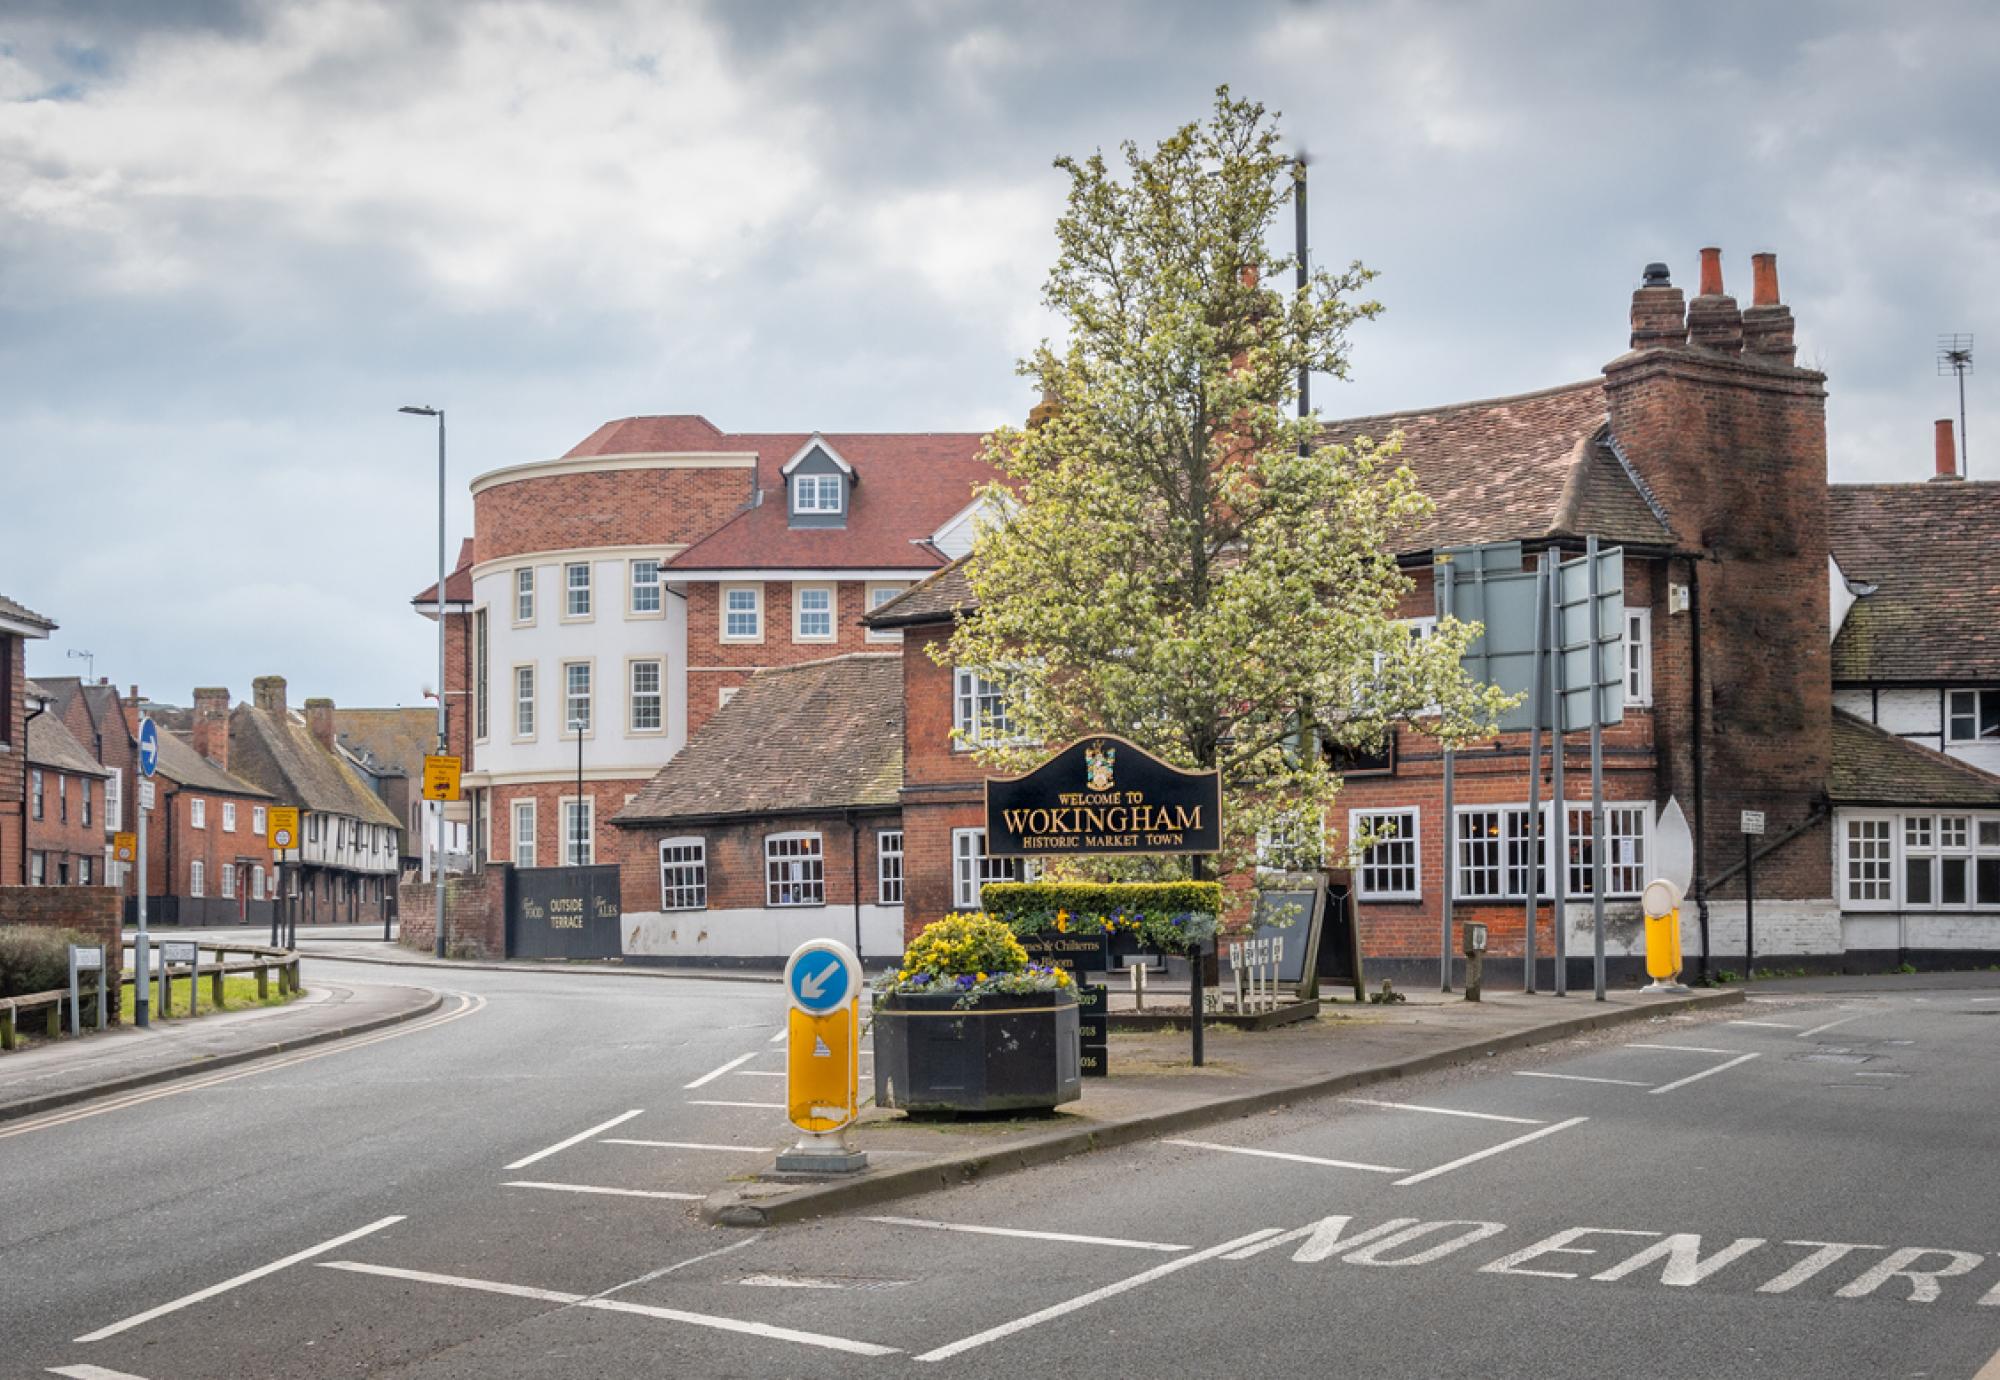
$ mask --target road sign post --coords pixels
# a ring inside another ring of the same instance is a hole
[[[135,989],[134,1016],[136,1027],[147,1028],[150,1022],[150,992],[149,988],[146,839],[149,815],[154,805],[154,779],[159,757],[159,731],[154,721],[145,716],[140,723],[137,751],[137,764],[142,777],[136,824],[136,844],[138,871],[136,894]]]
[[[786,963],[784,981],[789,1001],[786,1106],[789,1119],[802,1134],[797,1143],[776,1158],[777,1171],[820,1174],[856,1172],[866,1167],[867,1155],[846,1145],[844,1130],[858,1115],[860,1008],[863,983],[861,965],[851,949],[834,939],[815,939],[798,946]]]
[[[1765,814],[1761,811],[1743,810],[1741,814],[1741,830],[1744,840],[1745,936],[1745,981],[1750,980],[1754,973],[1754,841],[1765,832]]]

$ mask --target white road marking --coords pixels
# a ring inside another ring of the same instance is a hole
[[[79,1337],[74,1340],[80,1344],[104,1339],[267,1276],[405,1220],[404,1215],[391,1215],[306,1249]]]
[[[1800,1032],[1794,1037],[1802,1039],[1807,1038],[1833,1028],[1861,1018],[1865,1013],[1857,1013],[1836,1019]]]
[[[1297,1242],[1303,1242],[1293,1257],[1295,1263],[1308,1263],[1325,1259],[1338,1252],[1361,1246],[1389,1234],[1418,1223],[1420,1219],[1407,1217],[1393,1218],[1349,1237],[1342,1235],[1353,1218],[1345,1215],[1334,1215],[1292,1230],[1285,1231],[1227,1254],[1224,1259],[1238,1261]]]
[[[1741,1019],[1728,1021],[1730,1025],[1791,1030],[1798,1030],[1797,1026],[1792,1023],[1787,1023]]]
[[[702,1194],[656,1190],[645,1190],[539,1181],[506,1181],[503,1186],[575,1193],[685,1201],[701,1201],[707,1196]]]
[[[1528,1143],[1583,1123],[1588,1117],[1578,1116],[1525,1134],[1495,1146],[1478,1151],[1441,1165],[1397,1180],[1395,1186],[1408,1186],[1440,1176],[1465,1166],[1508,1151]]]
[[[872,1216],[865,1219],[872,1222],[933,1230],[1109,1246],[1172,1253],[1187,1251],[1189,1246],[1112,1237],[955,1223],[893,1216]]]
[[[1167,1139],[1166,1144],[1325,1166],[1360,1170],[1368,1172],[1394,1174],[1406,1172],[1400,1168],[1278,1151],[1266,1150],[1184,1139]]]
[[[937,1362],[1018,1333],[1112,1297],[1120,1295],[1178,1271],[1239,1249],[1279,1233],[1277,1228],[1264,1228],[1236,1239],[1183,1256],[1122,1280],[922,1354],[914,1359],[925,1362]]]
[[[753,1153],[776,1153],[772,1147],[763,1147],[641,1139],[605,1138],[604,1143],[608,1144],[703,1151],[719,1151]]]
[[[1643,1081],[1635,1080],[1597,1077],[1541,1071],[1523,1071],[1517,1070],[1513,1073],[1518,1076],[1590,1083],[1637,1087],[1648,1087]]]
[[[773,1078],[783,1078],[788,1076],[786,1071],[741,1069],[734,1071],[734,1076],[749,1076]]]
[[[744,1108],[767,1110],[785,1110],[785,1104],[758,1102],[715,1100],[703,1100],[689,1099],[686,1104],[692,1106]]]
[[[757,1057],[758,1051],[753,1051],[739,1056],[691,1082],[684,1085],[685,1090],[697,1089],[733,1070]]]
[[[1543,1120],[1516,1116],[1496,1114],[1356,1097],[1343,1097],[1339,1101],[1374,1107],[1525,1125],[1542,1125],[1547,1123]]]
[[[73,1380],[145,1380],[126,1372],[120,1372],[89,1364],[49,1368],[48,1374],[69,1377]]]
[[[759,1237],[751,1236],[711,1251],[651,1271],[600,1292],[591,1297],[601,1299],[635,1286],[649,1282],[680,1270],[758,1243]]]
[[[783,1042],[787,1037],[789,1033],[788,1029],[781,1028],[774,1034],[768,1042],[770,1044],[777,1044]]]
[[[1747,1053],[1710,1068],[1650,1090],[1653,1095],[1663,1094],[1722,1072],[1759,1057],[1758,1053]]]
[[[321,1268],[325,1268],[397,1279],[413,1282],[434,1284],[558,1304],[580,1304],[588,1296],[559,1291],[354,1261],[322,1262]]]
[[[594,1137],[643,1113],[643,1109],[633,1109],[596,1126],[560,1141],[555,1144],[506,1165],[506,1169],[513,1170],[525,1167]]]
[[[1887,1248],[1872,1245],[1804,1240],[1793,1240],[1783,1243],[1789,1246],[1808,1246],[1816,1248],[1813,1253],[1758,1288],[1759,1293],[1782,1294],[1809,1280],[1856,1250],[1882,1250]]]
[[[1697,1053],[1716,1055],[1734,1055],[1743,1051],[1715,1048],[1643,1043],[1633,1043],[1625,1046],[1626,1048]]]
[[[845,1290],[848,1285],[838,1281],[813,1278],[794,1277],[790,1278],[768,1275],[752,1275],[737,1281],[740,1285],[754,1287],[789,1288],[815,1290]]]

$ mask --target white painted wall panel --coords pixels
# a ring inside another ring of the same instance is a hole
[[[811,907],[659,912],[626,912],[623,918],[623,952],[629,956],[664,957],[784,957],[808,939],[831,938],[854,944],[854,909],[846,905]],[[903,952],[903,908],[866,905],[861,907],[861,954],[870,960],[894,957]]]

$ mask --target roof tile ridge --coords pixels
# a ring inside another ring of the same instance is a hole
[[[879,651],[857,650],[804,661],[757,668],[753,673],[752,679],[784,673],[829,666],[844,662],[867,660],[899,660],[902,653],[883,650]]]
[[[1393,420],[1413,417],[1460,412],[1536,400],[1568,393],[1604,390],[1604,381],[1599,377],[1512,394],[1447,403],[1425,407],[1414,407],[1348,417],[1319,419],[1322,430],[1335,429],[1345,430],[1358,423]]]
[[[1655,518],[1671,538],[1674,530],[1668,511],[1626,453],[1607,420],[1593,439],[1601,438],[1617,461],[1628,480],[1640,495]]]

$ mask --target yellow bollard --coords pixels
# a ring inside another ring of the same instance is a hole
[[[1689,990],[1677,980],[1683,964],[1680,941],[1679,890],[1674,883],[1662,879],[1648,883],[1642,894],[1642,908],[1644,912],[1644,945],[1647,973],[1655,980],[1642,991],[1652,993],[1677,993]]]

